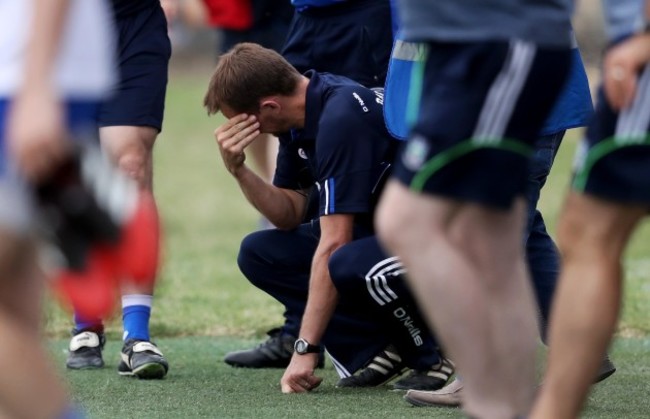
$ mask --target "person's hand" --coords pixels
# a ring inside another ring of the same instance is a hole
[[[259,127],[259,123],[254,115],[240,114],[228,120],[227,122],[216,129],[214,134],[218,144],[220,152],[227,170],[236,177],[239,169],[244,166],[245,158],[244,149],[260,134]]]
[[[307,354],[301,355],[294,353],[289,365],[285,371],[281,380],[281,389],[283,393],[301,393],[310,391],[319,386],[322,381],[322,378],[315,376],[314,371],[317,365],[319,354]]]
[[[650,34],[639,34],[632,37],[611,48],[606,54],[604,61],[603,74],[604,79],[603,83],[605,94],[609,104],[615,111],[619,111],[630,106],[634,99],[637,90],[638,74],[642,67],[650,62]]]
[[[51,88],[40,86],[28,86],[23,91],[19,92],[12,104],[8,121],[8,130],[9,150],[19,170],[25,178],[33,183],[37,183],[45,178],[64,160],[68,153],[71,145],[66,134],[62,105]]]

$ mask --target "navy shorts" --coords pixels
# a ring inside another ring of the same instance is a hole
[[[327,72],[348,77],[368,87],[384,87],[393,41],[391,25],[391,14],[390,5],[387,0],[354,0],[331,6],[310,8],[295,13],[282,54],[301,73],[311,69],[321,72]]]
[[[515,197],[524,194],[530,157],[541,127],[562,88],[571,63],[571,50],[543,50],[523,41],[506,42],[460,43],[428,43],[427,59],[415,69],[409,97],[409,116],[415,123],[410,136],[397,159],[393,176],[412,190],[456,200],[505,209],[510,207]]]
[[[120,81],[112,97],[101,107],[99,115],[99,126],[146,126],[155,128],[160,131],[162,127],[171,46],[167,31],[167,21],[158,1],[155,5],[128,16],[119,18],[116,22],[118,33],[118,53]]]
[[[650,205],[650,66],[646,66],[640,75],[636,97],[631,107],[618,114],[611,109],[605,98],[601,87],[595,116],[588,128],[586,134],[577,151],[573,184],[574,189],[609,200],[627,204]]]

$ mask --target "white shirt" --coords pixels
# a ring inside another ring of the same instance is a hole
[[[95,100],[105,97],[115,80],[115,68],[114,64],[115,46],[114,31],[111,12],[105,0],[70,0],[70,9],[64,29],[54,74],[54,84],[62,96],[68,99]],[[12,96],[22,81],[26,46],[34,8],[33,0],[0,0],[0,98]]]

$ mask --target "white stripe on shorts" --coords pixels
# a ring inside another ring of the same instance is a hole
[[[528,77],[536,52],[535,44],[514,39],[510,44],[508,53],[502,69],[489,90],[478,120],[476,129],[473,135],[474,140],[481,143],[496,142],[500,141],[504,135],[517,101]]]
[[[626,143],[630,144],[642,142],[648,134],[650,126],[650,64],[643,71],[638,81],[636,95],[631,106],[621,112],[617,122],[615,133],[615,141],[622,144]]]

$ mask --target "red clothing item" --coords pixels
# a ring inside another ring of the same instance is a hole
[[[208,10],[208,21],[210,26],[234,30],[243,30],[250,29],[253,25],[253,13],[251,0],[203,0]]]

